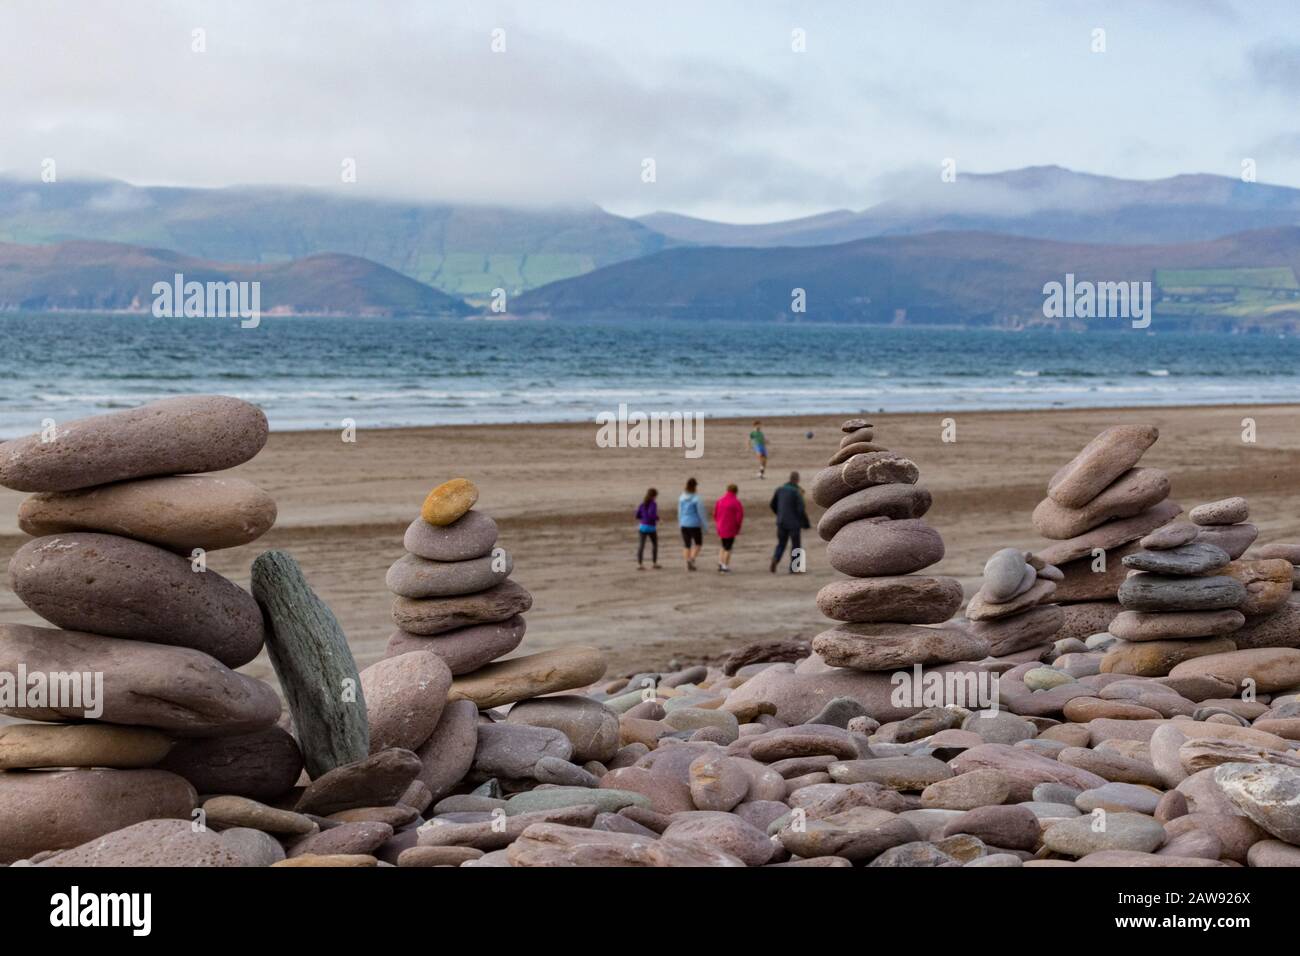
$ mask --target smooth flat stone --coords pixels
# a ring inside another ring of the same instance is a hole
[[[1018,614],[980,621],[968,621],[964,627],[972,636],[988,643],[990,656],[1001,657],[1024,652],[1050,642],[1056,637],[1065,620],[1065,613],[1059,605],[1046,604],[1032,607]]]
[[[1082,791],[1103,785],[1107,781],[1094,773],[1060,763],[1054,759],[1006,744],[989,743],[964,751],[947,763],[953,773],[963,773],[979,769],[991,769],[1000,771],[1011,780],[1009,802],[1018,803],[1032,799],[1035,786],[1046,783],[1062,784]]]
[[[965,616],[972,621],[988,621],[1007,617],[1032,607],[1052,597],[1058,588],[1057,583],[1047,579],[1037,579],[1028,590],[1004,603],[990,604],[977,593],[968,603]]]
[[[904,575],[834,581],[820,589],[817,596],[818,607],[826,616],[839,621],[863,623],[886,622],[917,624],[943,623],[960,607],[963,595],[960,583],[954,579],[913,575]]]
[[[1188,521],[1176,521],[1158,528],[1140,539],[1139,544],[1143,549],[1152,550],[1165,550],[1179,547],[1194,541],[1199,533],[1200,527]]]
[[[24,724],[0,726],[0,770],[70,767],[99,767],[124,769],[148,767],[158,763],[173,746],[173,739],[162,732],[145,728],[83,723],[66,725]]]
[[[272,725],[280,715],[281,704],[274,690],[263,682],[232,671],[210,656],[194,650],[78,632],[12,624],[0,626],[0,671],[16,675],[23,666],[27,673],[104,673],[99,717],[107,722],[156,728],[180,736],[212,736],[244,733]],[[38,707],[5,706],[0,711],[11,716],[40,721],[82,720],[88,715],[84,706]]]
[[[1231,525],[1247,521],[1250,515],[1248,502],[1244,497],[1236,496],[1196,506],[1189,513],[1189,518],[1194,524],[1202,526]]]
[[[1111,674],[1126,674],[1144,677],[1163,677],[1183,662],[1209,655],[1217,655],[1235,650],[1236,646],[1231,637],[1187,639],[1147,640],[1135,643],[1121,641],[1110,646],[1101,662],[1101,672]]]
[[[546,727],[500,722],[479,724],[477,745],[472,769],[482,776],[513,779],[532,778],[535,765],[544,757],[555,757],[568,761],[572,755],[572,745],[562,732]]]
[[[1252,681],[1256,692],[1271,693],[1300,685],[1300,650],[1289,648],[1262,648],[1264,649],[1241,650],[1199,657],[1179,664],[1171,672],[1172,677],[1193,676],[1212,676],[1228,682],[1240,689],[1247,680]]]
[[[1139,551],[1124,557],[1122,561],[1127,568],[1167,575],[1194,575],[1219,570],[1228,564],[1230,560],[1226,552],[1216,546],[1200,541],[1195,541],[1173,548],[1154,551]]]
[[[399,596],[394,599],[392,613],[394,623],[402,630],[419,635],[434,635],[473,625],[494,623],[507,620],[528,610],[532,605],[532,598],[528,591],[516,582],[508,579],[479,593],[448,597],[413,599]]]
[[[225,794],[243,796],[262,801],[274,801],[294,787],[303,769],[303,759],[296,740],[280,726],[271,726],[250,733],[208,738],[185,738],[178,740],[157,768],[170,771],[188,780],[200,794]]]
[[[310,855],[315,856],[348,855],[369,855],[376,851],[393,836],[393,828],[386,823],[367,821],[346,823],[302,837],[287,845],[287,855],[289,859]]]
[[[817,819],[807,820],[802,828],[787,827],[779,832],[778,839],[790,853],[803,858],[833,856],[845,858],[854,862],[873,859],[892,847],[916,841],[920,835],[913,825],[890,811],[867,807],[855,807]]]
[[[214,571],[195,572],[189,559],[159,547],[115,535],[77,532],[44,537],[28,542],[13,555],[9,565],[10,584],[17,596],[33,611],[59,627],[160,644],[192,648],[208,654],[231,668],[250,662],[262,648],[264,635],[262,614],[251,595]]]
[[[513,559],[505,549],[497,548],[490,555],[461,561],[433,561],[410,554],[404,555],[391,566],[386,576],[386,585],[393,593],[409,598],[449,597],[476,593],[501,584],[513,571]]]
[[[944,545],[939,533],[919,519],[896,520],[883,518],[871,518],[848,523],[836,534],[827,547],[827,556],[831,566],[842,573],[855,577],[871,577],[912,574],[938,562],[944,556]]]
[[[888,451],[886,447],[864,440],[841,446],[827,462],[828,466],[841,464],[856,455],[863,454]]]
[[[833,782],[847,784],[874,783],[891,790],[902,791],[923,791],[935,783],[953,776],[953,770],[942,761],[930,756],[902,756],[838,761],[827,766]]]
[[[120,535],[188,555],[194,548],[210,551],[239,546],[257,539],[273,525],[277,515],[276,503],[267,492],[245,480],[221,476],[183,475],[123,482],[75,491],[39,493],[23,501],[18,513],[19,528],[35,537],[75,532],[97,532]]]
[[[551,823],[539,823],[532,826],[510,845],[507,854],[510,865],[515,867],[562,866],[744,867],[746,863],[729,853],[706,844],[669,839],[649,840],[637,835],[607,831],[597,831]]]
[[[1254,559],[1283,559],[1288,561],[1293,565],[1300,565],[1300,544],[1274,542],[1252,549],[1250,557]]]
[[[427,651],[419,650],[380,660],[360,673],[370,734],[370,750],[371,754],[390,748],[415,751],[429,738],[438,722],[446,702],[452,679],[451,671],[440,657]]]
[[[189,819],[150,819],[118,829],[58,854],[38,865],[46,867],[229,867],[258,865],[259,861],[249,857],[239,844],[226,838],[230,831],[221,834],[208,830],[196,831]]]
[[[1090,555],[1098,548],[1108,551],[1142,538],[1161,533],[1183,510],[1178,503],[1165,499],[1131,517],[1111,520],[1071,538],[1053,542],[1035,553],[1038,558],[1049,564],[1058,565]]]
[[[403,540],[403,547],[411,554],[431,560],[448,562],[461,561],[484,556],[491,552],[498,538],[498,528],[496,522],[484,512],[470,510],[450,524],[443,526],[432,525],[421,518],[415,519],[408,527]]]
[[[1220,547],[1234,560],[1241,557],[1254,542],[1258,535],[1258,527],[1250,523],[1216,526],[1202,526],[1196,540]]]
[[[421,518],[429,524],[440,527],[450,525],[472,509],[478,499],[479,493],[477,487],[467,479],[455,478],[441,484],[430,491],[421,508]]]
[[[416,753],[421,763],[417,781],[430,792],[430,803],[440,800],[452,791],[466,776],[471,768],[478,741],[478,710],[471,700],[452,700],[447,703],[433,732]]]
[[[1115,481],[1131,469],[1158,438],[1160,433],[1155,426],[1133,425],[1117,425],[1106,429],[1089,442],[1073,459],[1054,474],[1048,485],[1048,495],[1063,507],[1079,508],[1093,501]]]
[[[1081,507],[1065,507],[1050,497],[1044,499],[1034,510],[1032,520],[1035,530],[1044,537],[1057,540],[1074,538],[1111,519],[1132,517],[1168,498],[1170,487],[1168,476],[1159,469],[1135,467],[1124,473],[1096,497]]]
[[[1221,575],[1191,578],[1172,577],[1144,572],[1135,572],[1125,579],[1119,588],[1117,596],[1120,602],[1126,609],[1140,611],[1184,611],[1234,609],[1246,599],[1246,588],[1234,578]]]
[[[869,518],[880,517],[901,520],[921,518],[930,508],[932,501],[931,493],[921,485],[895,483],[868,487],[850,492],[829,506],[818,522],[817,531],[822,540],[830,541],[838,531],[848,523]]]
[[[0,485],[20,491],[46,492],[75,490],[120,481],[166,475],[202,473],[230,469],[251,459],[265,444],[268,433],[267,418],[257,406],[228,396],[203,395],[164,399],[135,408],[58,424],[53,441],[43,441],[40,433],[0,444]]]
[[[1204,637],[1216,637],[1229,635],[1241,628],[1245,623],[1245,616],[1237,609],[1167,612],[1150,613],[1138,611],[1123,611],[1110,622],[1109,633],[1125,641],[1135,642],[1169,640],[1180,640]]]
[[[448,700],[470,699],[481,709],[488,709],[533,697],[587,686],[596,682],[605,673],[606,663],[603,653],[596,648],[582,645],[569,645],[538,653],[492,663],[471,674],[457,677],[452,684]]]
[[[192,787],[179,776],[158,770],[77,769],[64,771],[8,772],[0,774],[0,863],[8,864],[46,850],[68,849],[136,823],[161,818],[182,818],[187,826],[198,799]]]
[[[422,765],[418,755],[406,750],[390,748],[352,763],[339,766],[312,780],[299,797],[295,807],[296,812],[322,816],[359,807],[384,806],[395,804],[421,772]]]
[[[1152,853],[1165,841],[1166,835],[1163,825],[1148,815],[1126,812],[1107,812],[1105,829],[1094,828],[1094,821],[1091,815],[1056,822],[1045,829],[1042,835],[1044,845],[1055,852],[1075,857],[1083,857],[1100,851],[1125,850],[1142,853]]]
[[[468,626],[434,635],[420,635],[398,630],[391,635],[386,646],[386,656],[391,657],[419,650],[432,652],[441,658],[455,675],[467,674],[509,653],[519,646],[527,629],[523,616],[517,615],[502,622]]]
[[[988,654],[987,642],[957,627],[928,627],[906,624],[888,624],[845,624],[818,634],[813,640],[813,648],[830,666],[842,666],[867,671],[895,670],[917,664],[928,665],[980,659]]]
[[[207,825],[219,829],[239,827],[256,829],[264,832],[293,835],[312,833],[318,831],[318,825],[306,815],[269,806],[248,798],[230,795],[219,795],[205,800],[202,805]]]

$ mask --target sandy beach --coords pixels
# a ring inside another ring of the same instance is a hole
[[[842,416],[796,416],[764,420],[771,456],[767,480],[760,481],[746,445],[751,420],[708,419],[703,458],[687,460],[681,449],[598,448],[595,423],[440,427],[360,431],[354,444],[329,431],[276,432],[258,458],[233,472],[264,487],[278,500],[279,519],[272,531],[252,545],[212,554],[210,566],[246,587],[251,560],[264,549],[289,550],[342,623],[361,667],[381,657],[392,626],[384,572],[402,552],[401,537],[430,487],[454,476],[469,477],[482,489],[478,507],[499,521],[502,544],[515,556],[515,576],[536,598],[520,654],[572,642],[594,644],[607,652],[611,674],[713,659],[751,640],[812,636],[826,627],[812,600],[818,588],[837,574],[826,564],[824,542],[807,533],[808,571],[802,575],[767,572],[775,532],[767,501],[792,468],[801,472],[806,483],[838,444],[840,419],[859,413],[848,409]],[[1041,546],[1029,518],[1053,472],[1104,427],[1118,423],[1153,423],[1162,434],[1142,463],[1169,471],[1174,499],[1186,507],[1232,494],[1248,497],[1261,541],[1300,540],[1300,416],[1295,405],[966,413],[956,415],[956,442],[943,442],[943,414],[871,415],[878,442],[915,460],[935,500],[927,519],[945,537],[947,555],[934,571],[958,577],[970,594],[987,557],[1000,546]],[[738,484],[747,515],[729,577],[716,572],[717,536],[709,532],[698,573],[685,571],[675,521],[675,501],[685,479],[695,476],[710,507],[730,481]],[[661,571],[636,571],[634,508],[650,484],[661,490]],[[24,540],[14,517],[23,494],[0,489],[0,558],[6,561]],[[0,623],[43,623],[6,589],[0,596]],[[264,653],[244,670],[259,677],[273,678]],[[1249,416],[1256,422],[1257,442],[1242,442],[1242,419]],[[809,502],[814,525],[821,511]]]

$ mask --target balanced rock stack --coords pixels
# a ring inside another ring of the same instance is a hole
[[[1048,651],[1063,623],[1064,613],[1059,606],[1051,602],[1063,573],[1032,553],[1012,548],[1005,548],[995,553],[985,565],[983,585],[969,602],[965,613],[971,634],[987,642],[990,656],[1001,658],[1016,656],[1017,660],[1039,659]]]
[[[162,400],[135,409],[56,425],[47,432],[0,444],[0,485],[33,494],[20,506],[19,525],[36,538],[19,548],[9,564],[9,583],[20,600],[55,628],[0,625],[0,673],[25,676],[18,695],[3,702],[0,713],[38,723],[13,723],[0,728],[0,857],[3,863],[76,846],[114,830],[158,818],[188,822],[220,751],[275,751],[275,773],[258,774],[254,789],[284,792],[292,786],[302,766],[294,740],[275,725],[282,707],[272,687],[232,670],[255,658],[265,641],[262,613],[250,594],[206,566],[206,553],[251,542],[273,525],[277,508],[268,494],[245,480],[203,473],[229,469],[252,459],[267,441],[267,419],[255,405],[221,395]],[[213,860],[238,861],[232,853],[213,845]]]
[[[1059,639],[1084,638],[1104,630],[1122,608],[1115,598],[1127,572],[1123,558],[1141,549],[1137,540],[1176,519],[1182,508],[1169,499],[1170,481],[1162,470],[1137,466],[1142,456],[1158,439],[1158,430],[1153,426],[1119,425],[1104,430],[1050,479],[1047,496],[1035,509],[1032,521],[1037,532],[1055,543],[1036,551],[1037,557],[1062,571],[1054,597],[1064,612]]]
[[[527,627],[522,616],[532,605],[531,593],[510,578],[514,561],[507,550],[497,547],[498,528],[491,516],[473,509],[479,493],[473,482],[457,478],[443,483],[429,493],[418,516],[407,529],[403,543],[407,552],[390,567],[385,581],[395,596],[391,616],[399,629],[389,639],[386,656],[391,657],[417,650],[430,650],[444,660],[453,676],[468,674],[517,648]]]
[[[1233,497],[1192,508],[1189,521],[1167,525],[1140,540],[1143,550],[1124,557],[1124,564],[1133,570],[1121,586],[1118,597],[1126,609],[1111,622],[1109,632],[1122,641],[1110,647],[1102,665],[1102,671],[1157,676],[1168,674],[1184,661],[1210,656],[1223,657],[1231,664],[1233,652],[1273,647],[1300,647],[1300,607],[1291,604],[1293,565],[1284,557],[1242,556],[1258,534],[1254,525],[1248,523],[1249,505],[1243,497]]]
[[[1230,526],[1248,517],[1245,499],[1235,498],[1192,509],[1192,521],[1170,523],[1139,539],[1139,549],[1121,559],[1130,572],[1119,588],[1118,599],[1125,610],[1111,621],[1108,632],[1120,640],[1107,648],[1101,671],[1155,677],[1164,676],[1185,659],[1236,651],[1231,635],[1245,625],[1245,616],[1239,608],[1248,598],[1245,584],[1227,571],[1233,558],[1222,547],[1201,538],[1201,532],[1208,529],[1210,538],[1223,538],[1217,529]],[[1289,589],[1290,566],[1284,570]]]
[[[863,671],[889,671],[909,667],[980,659],[988,654],[988,641],[957,626],[943,627],[960,605],[963,593],[955,579],[918,574],[944,557],[944,540],[921,519],[931,506],[931,493],[916,483],[920,474],[915,463],[873,443],[873,427],[862,419],[844,422],[841,447],[812,481],[813,501],[827,508],[818,525],[818,534],[829,543],[827,551],[831,566],[848,577],[822,587],[816,600],[824,615],[842,623],[815,636],[811,647],[827,665]]]
[[[458,477],[432,490],[403,538],[407,553],[389,569],[386,582],[395,595],[392,616],[399,629],[389,639],[385,660],[367,669],[361,677],[401,667],[435,654],[448,671],[447,710],[423,744],[411,745],[425,765],[420,779],[436,801],[467,779],[473,784],[489,782],[517,792],[543,782],[565,785],[588,776],[568,761],[575,749],[560,730],[544,723],[550,711],[563,711],[568,697],[512,708],[508,723],[491,714],[480,719],[478,711],[522,703],[531,698],[589,685],[605,673],[604,655],[596,648],[573,645],[499,661],[519,646],[525,631],[524,614],[532,605],[530,592],[509,578],[514,566],[510,554],[497,546],[498,528],[492,517],[473,509],[479,494],[475,484]],[[535,711],[542,726],[532,726],[525,717]]]

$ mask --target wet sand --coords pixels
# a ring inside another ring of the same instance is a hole
[[[759,480],[746,443],[752,420],[708,419],[702,458],[687,460],[681,449],[598,448],[596,423],[441,427],[361,431],[352,445],[325,431],[275,433],[256,460],[232,472],[264,486],[279,502],[278,525],[255,544],[210,555],[210,567],[246,586],[251,560],[264,549],[290,551],[340,620],[362,667],[382,656],[391,625],[384,572],[402,552],[401,537],[430,487],[450,477],[469,477],[482,489],[478,508],[494,516],[516,564],[515,578],[535,595],[521,654],[575,641],[604,648],[613,673],[714,659],[751,640],[813,636],[826,626],[813,601],[817,588],[838,575],[826,564],[824,544],[812,530],[806,534],[807,574],[768,573],[775,536],[769,498],[793,468],[808,481],[838,445],[840,420],[859,413],[849,409],[841,416],[796,416],[763,420],[771,454],[767,480]],[[1300,540],[1300,405],[872,415],[878,443],[914,459],[935,500],[927,519],[944,537],[948,553],[934,571],[958,577],[971,593],[987,557],[999,547],[1043,545],[1029,518],[1053,472],[1105,426],[1126,422],[1155,423],[1162,436],[1141,462],[1170,472],[1174,499],[1186,507],[1238,493],[1249,498],[1261,541]],[[730,481],[738,484],[747,515],[728,576],[716,573],[717,536],[708,532],[697,573],[685,571],[675,519],[675,497],[693,475],[709,508]],[[660,490],[662,571],[636,571],[636,505],[651,484]],[[0,489],[0,559],[6,561],[25,540],[14,519],[23,494]],[[6,589],[0,592],[0,623],[42,623]],[[265,654],[244,669],[257,676],[272,676]],[[1257,442],[1242,442],[1242,418],[1256,420]],[[942,440],[946,417],[956,419],[956,442]],[[814,526],[821,510],[809,502]]]

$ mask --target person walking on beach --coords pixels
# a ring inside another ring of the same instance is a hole
[[[760,479],[765,478],[765,474],[767,462],[767,442],[759,421],[753,423],[754,427],[749,436],[749,443],[758,460],[759,468],[757,475]]]
[[[811,527],[806,511],[803,492],[799,484],[799,472],[791,472],[787,483],[776,489],[769,505],[776,516],[778,542],[770,564],[770,571],[775,574],[788,542],[791,547],[791,558],[790,573],[795,573],[794,563],[796,554],[801,548],[801,531]]]
[[[652,487],[648,489],[643,500],[636,512],[636,517],[639,523],[639,539],[637,553],[637,562],[638,570],[644,570],[643,559],[646,542],[649,540],[652,546],[652,568],[662,569],[658,562],[658,544],[657,525],[659,518],[657,508],[657,489]]]
[[[715,503],[713,514],[714,526],[721,540],[719,558],[718,571],[722,573],[730,573],[730,558],[735,539],[740,533],[744,515],[743,506],[738,497],[738,485],[729,484],[724,495]]]
[[[696,492],[698,485],[696,478],[690,478],[687,482],[678,502],[678,522],[683,542],[683,554],[689,571],[696,571],[695,562],[702,548],[703,534],[706,522],[700,499]]]

